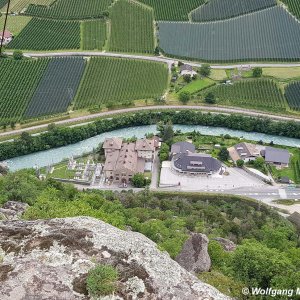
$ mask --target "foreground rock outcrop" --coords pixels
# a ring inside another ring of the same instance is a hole
[[[28,204],[14,201],[7,201],[0,209],[0,219],[5,220],[18,220],[23,214],[29,205]]]
[[[97,264],[110,264],[116,267],[121,274],[115,299],[161,299],[196,300],[229,299],[211,286],[203,283],[171,259],[168,254],[158,250],[156,244],[141,234],[132,232],[125,232],[96,219],[85,217],[31,221],[6,221],[0,222],[0,257],[2,261],[0,268],[0,300],[37,299],[89,299],[85,282],[88,271]]]
[[[209,271],[211,266],[211,261],[210,257],[208,253],[208,246],[209,240],[205,234],[197,233],[192,233],[190,238],[184,243],[182,250],[178,256],[176,257],[176,261],[189,272],[196,273],[202,272]]]

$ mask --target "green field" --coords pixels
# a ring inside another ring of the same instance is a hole
[[[8,17],[7,26],[7,30],[8,30],[14,35],[18,35],[22,30],[29,22],[32,18],[27,16],[15,16],[9,15]],[[1,16],[0,19],[0,28],[3,28],[4,24],[4,16]]]
[[[188,21],[188,15],[191,11],[195,9],[201,5],[206,1],[203,0],[142,0],[138,1],[152,7],[153,7],[155,15],[155,20],[165,20],[184,21]]]
[[[180,92],[186,91],[191,93],[192,94],[196,93],[197,92],[202,90],[215,84],[216,83],[212,80],[208,78],[203,78],[205,79],[198,79],[194,80],[190,83],[188,84],[179,91]]]
[[[289,11],[293,14],[299,19],[300,19],[300,4],[299,0],[282,0],[282,2],[286,4],[288,7]]]
[[[28,7],[29,4],[41,5],[48,6],[54,2],[56,0],[11,0],[10,9],[11,12],[20,12],[27,7]],[[6,5],[2,10],[6,9]],[[1,8],[1,4],[0,6]]]
[[[82,22],[81,27],[82,25],[82,49],[85,50],[102,50],[105,44],[106,38],[107,38],[106,29],[106,23],[102,20],[97,20],[93,21],[86,21]]]
[[[49,7],[45,6],[37,5],[29,5],[28,9],[26,10],[26,14],[34,16],[50,18],[59,19],[82,19],[102,17],[103,16],[103,12],[108,10],[109,6],[112,4],[113,0],[57,0],[54,4]]]
[[[118,0],[113,6],[110,13],[111,21],[111,35],[109,45],[111,51],[129,52],[150,53],[154,53],[154,37],[153,10],[135,2],[131,2],[126,0]]]
[[[75,101],[75,109],[111,104],[121,103],[125,103],[132,100],[145,99],[161,96],[167,88],[168,74],[167,66],[163,64],[138,60],[121,59],[113,58],[91,58],[86,72]]]
[[[80,23],[77,21],[63,21],[40,19],[33,18],[26,26],[17,37],[16,36],[10,44],[9,42],[8,48],[11,49],[33,50],[44,51],[50,50],[69,49],[80,49]]]
[[[159,22],[159,45],[163,52],[172,56],[184,58],[189,58],[208,61],[261,61],[265,60],[276,61],[298,61],[300,58],[300,23],[284,9],[281,7],[277,6],[254,13],[223,21],[200,23],[176,22]]]
[[[223,105],[228,105],[232,106],[250,108],[274,111],[283,112],[285,109],[287,104],[283,95],[276,83],[274,81],[266,79],[259,79],[255,80],[249,79],[251,80],[245,80],[234,83],[231,85],[226,84],[221,84],[209,90],[217,97],[217,103]]]
[[[0,106],[0,124],[8,124],[12,121],[17,121],[21,119],[36,88],[50,59],[38,59],[40,60],[22,61],[0,60],[1,77],[0,86],[0,93],[1,97]]]
[[[285,96],[291,108],[296,110],[300,110],[300,81],[296,81],[288,85],[285,90]]]
[[[194,10],[191,14],[192,21],[197,22],[205,22],[218,20],[227,19],[245,14],[252,12],[261,10],[276,5],[276,0],[251,0],[253,1],[245,0],[210,0],[210,1],[205,3],[205,4]]]

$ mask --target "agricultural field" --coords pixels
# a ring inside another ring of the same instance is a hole
[[[81,29],[82,27],[81,35],[82,49],[85,50],[102,50],[105,44],[105,43],[107,36],[106,30],[107,30],[106,26],[106,22],[102,20],[96,20],[94,21],[85,21],[81,23]]]
[[[203,5],[196,9],[191,13],[191,17],[192,21],[197,22],[205,22],[219,20],[227,19],[245,14],[252,12],[261,10],[276,5],[276,0],[251,0],[253,1],[245,0],[211,0]]]
[[[272,60],[270,61],[285,60],[289,61],[300,59],[300,23],[286,11],[282,7],[269,8],[255,13],[224,21],[207,23],[162,22],[159,22],[159,37],[160,47],[166,54],[179,57],[210,61],[252,61]]]
[[[168,70],[166,64],[137,60],[110,58],[105,58],[95,57],[90,60],[78,93],[75,100],[75,109],[92,107],[111,104],[121,104],[132,100],[147,99],[161,96],[167,88],[168,78]]]
[[[33,18],[20,33],[17,37],[14,38],[12,42],[10,42],[7,48],[12,49],[32,50],[43,51],[51,50],[68,49],[80,49],[80,25],[79,21],[62,21],[41,19]]]
[[[126,52],[153,53],[154,51],[154,37],[153,10],[138,3],[125,0],[118,0],[113,6],[110,13],[111,23],[111,35],[109,43],[109,49],[112,51]]]
[[[0,9],[2,10],[3,7],[6,6],[7,2],[9,1],[7,0],[0,0]],[[4,12],[4,9],[3,10]]]
[[[26,9],[26,14],[34,16],[50,18],[59,19],[66,19],[70,20],[79,19],[84,19],[101,17],[103,16],[103,12],[108,10],[113,1],[114,0],[62,0],[58,0],[49,7],[45,6],[35,5],[29,5],[27,11]]]
[[[291,108],[296,110],[300,110],[300,81],[298,81],[288,85],[285,90],[285,96]]]
[[[204,78],[202,79],[198,79],[194,80],[190,83],[188,84],[178,91],[178,93],[181,92],[188,92],[192,94],[193,94],[204,89],[209,87],[215,84],[216,83],[212,80],[208,78]]]
[[[15,16],[9,15],[8,17],[7,26],[7,30],[9,30],[14,35],[18,35],[29,22],[32,18],[27,16]],[[3,28],[4,24],[4,18],[3,14],[0,18],[0,28]]]
[[[10,7],[10,12],[14,12],[17,13],[21,12],[25,9],[31,4],[48,6],[52,4],[55,0],[11,0]],[[6,9],[6,6],[2,9],[2,10]]]
[[[272,67],[274,68],[263,68],[263,76],[268,76],[276,78],[280,80],[287,81],[293,79],[299,79],[300,81],[300,67],[276,67],[278,68]]]
[[[299,0],[281,0],[284,4],[288,6],[289,11],[299,19],[300,19],[300,4]]]
[[[49,62],[49,59],[41,59],[37,60],[26,60],[22,61],[4,60],[0,60],[1,77],[0,86],[0,93],[1,97],[0,106],[0,124],[7,124],[12,121],[17,121],[21,119],[36,88]]]
[[[221,84],[217,86],[210,89],[209,91],[215,95],[217,99],[217,103],[221,105],[227,105],[239,107],[252,108],[264,110],[277,111],[283,112],[286,108],[286,102],[284,96],[279,88],[275,82],[271,80],[265,79],[251,79],[237,82],[231,85],[227,84]]]
[[[193,10],[206,2],[203,0],[158,0],[142,0],[138,1],[154,8],[155,20],[159,20],[161,21],[165,20],[180,21],[188,21],[188,14]]]
[[[85,68],[85,62],[83,58],[77,57],[73,57],[69,58],[59,58],[51,59],[33,96],[26,111],[24,116],[28,118],[58,113],[65,112],[75,96]]]

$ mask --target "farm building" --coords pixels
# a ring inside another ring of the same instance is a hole
[[[182,76],[189,75],[192,77],[193,77],[198,73],[194,71],[191,65],[185,64],[184,64],[180,66],[180,73]]]
[[[4,31],[4,35],[2,31],[0,33],[0,41],[1,41],[3,37],[3,45],[7,45],[8,43],[12,41],[13,37],[12,33],[10,31],[6,30]]]
[[[290,154],[288,151],[289,150],[275,148],[271,147],[266,147],[265,150],[261,151],[262,158],[263,157],[264,157],[266,162],[275,166],[279,169],[284,168],[289,166]]]
[[[260,156],[260,152],[265,148],[263,146],[247,143],[239,143],[232,147],[228,148],[229,153],[232,160],[235,162],[238,160],[242,160],[246,162],[248,162],[255,159]]]

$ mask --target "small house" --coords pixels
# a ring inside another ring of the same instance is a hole
[[[191,75],[189,76],[193,77],[198,74],[197,73],[197,72],[194,71],[192,66],[187,64],[184,64],[180,66],[180,75],[184,76],[187,75]]]
[[[6,30],[4,31],[4,35],[2,31],[0,33],[0,40],[1,42],[3,38],[3,45],[7,45],[8,43],[12,41],[13,37],[12,33],[10,31]]]

